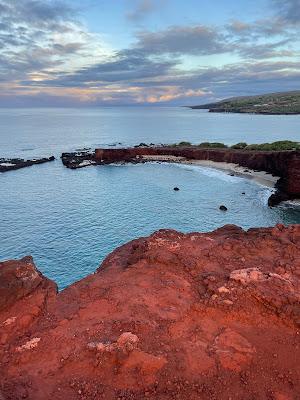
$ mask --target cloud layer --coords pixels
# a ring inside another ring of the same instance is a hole
[[[103,42],[101,35],[92,33],[79,20],[81,14],[67,3],[60,1],[30,0],[0,0],[0,105],[18,105],[135,104],[160,103],[187,104],[221,98],[234,95],[258,93],[270,91],[299,89],[300,75],[300,47],[298,38],[300,25],[300,0],[270,0],[271,15],[251,22],[239,20],[228,21],[221,26],[212,26],[201,24],[177,25],[167,26],[159,30],[137,30],[131,45],[124,49],[115,50]],[[127,12],[124,18],[131,21],[141,21],[147,14],[155,12],[157,4],[149,0],[141,0],[133,10]]]

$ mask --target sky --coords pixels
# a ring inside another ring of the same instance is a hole
[[[109,0],[0,0],[0,107],[70,106],[155,105],[161,106],[202,104],[230,97],[300,89],[300,0]]]

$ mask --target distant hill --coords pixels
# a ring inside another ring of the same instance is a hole
[[[269,114],[300,114],[300,90],[296,90],[298,91],[283,92],[252,96],[247,96],[231,98],[214,103],[192,106],[189,108],[196,109],[209,109],[210,112],[219,112],[242,113]]]

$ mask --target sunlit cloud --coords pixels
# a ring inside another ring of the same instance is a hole
[[[232,20],[214,26],[200,23],[164,26],[159,29],[140,27],[132,32],[131,45],[119,50],[110,47],[105,40],[106,32],[92,32],[87,21],[82,20],[79,8],[70,7],[71,2],[43,0],[0,0],[0,105],[73,105],[138,104],[186,104],[242,94],[250,94],[299,88],[300,67],[299,16],[299,0],[269,0],[270,13],[254,21]],[[159,9],[159,2],[155,0],[135,0],[124,14],[124,18],[133,22],[143,21]],[[170,7],[171,2],[163,1]]]

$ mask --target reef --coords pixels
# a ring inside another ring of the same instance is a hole
[[[300,198],[300,151],[296,150],[280,151],[264,151],[229,149],[206,149],[195,146],[140,146],[132,148],[97,149],[93,152],[83,153],[63,153],[62,160],[65,166],[73,169],[91,165],[100,165],[118,162],[145,162],[145,156],[172,156],[188,160],[207,160],[237,164],[243,167],[259,171],[265,171],[275,176],[280,177],[276,185],[276,192],[269,199],[269,206],[276,206],[282,201],[287,200],[291,200]]]
[[[171,230],[161,230],[148,237],[137,239],[117,249],[109,255],[95,273],[59,292],[55,283],[44,277],[36,268],[31,257],[0,263],[0,400],[28,399],[32,400],[95,399],[150,399],[213,400],[244,399],[297,400],[300,392],[300,225],[278,225],[272,228],[251,229],[246,232],[235,226],[226,226],[213,232],[184,234]]]
[[[52,156],[47,158],[32,159],[26,160],[18,158],[0,158],[0,172],[5,172],[13,170],[15,170],[27,167],[38,164],[46,163],[47,162],[54,161],[56,157]]]

